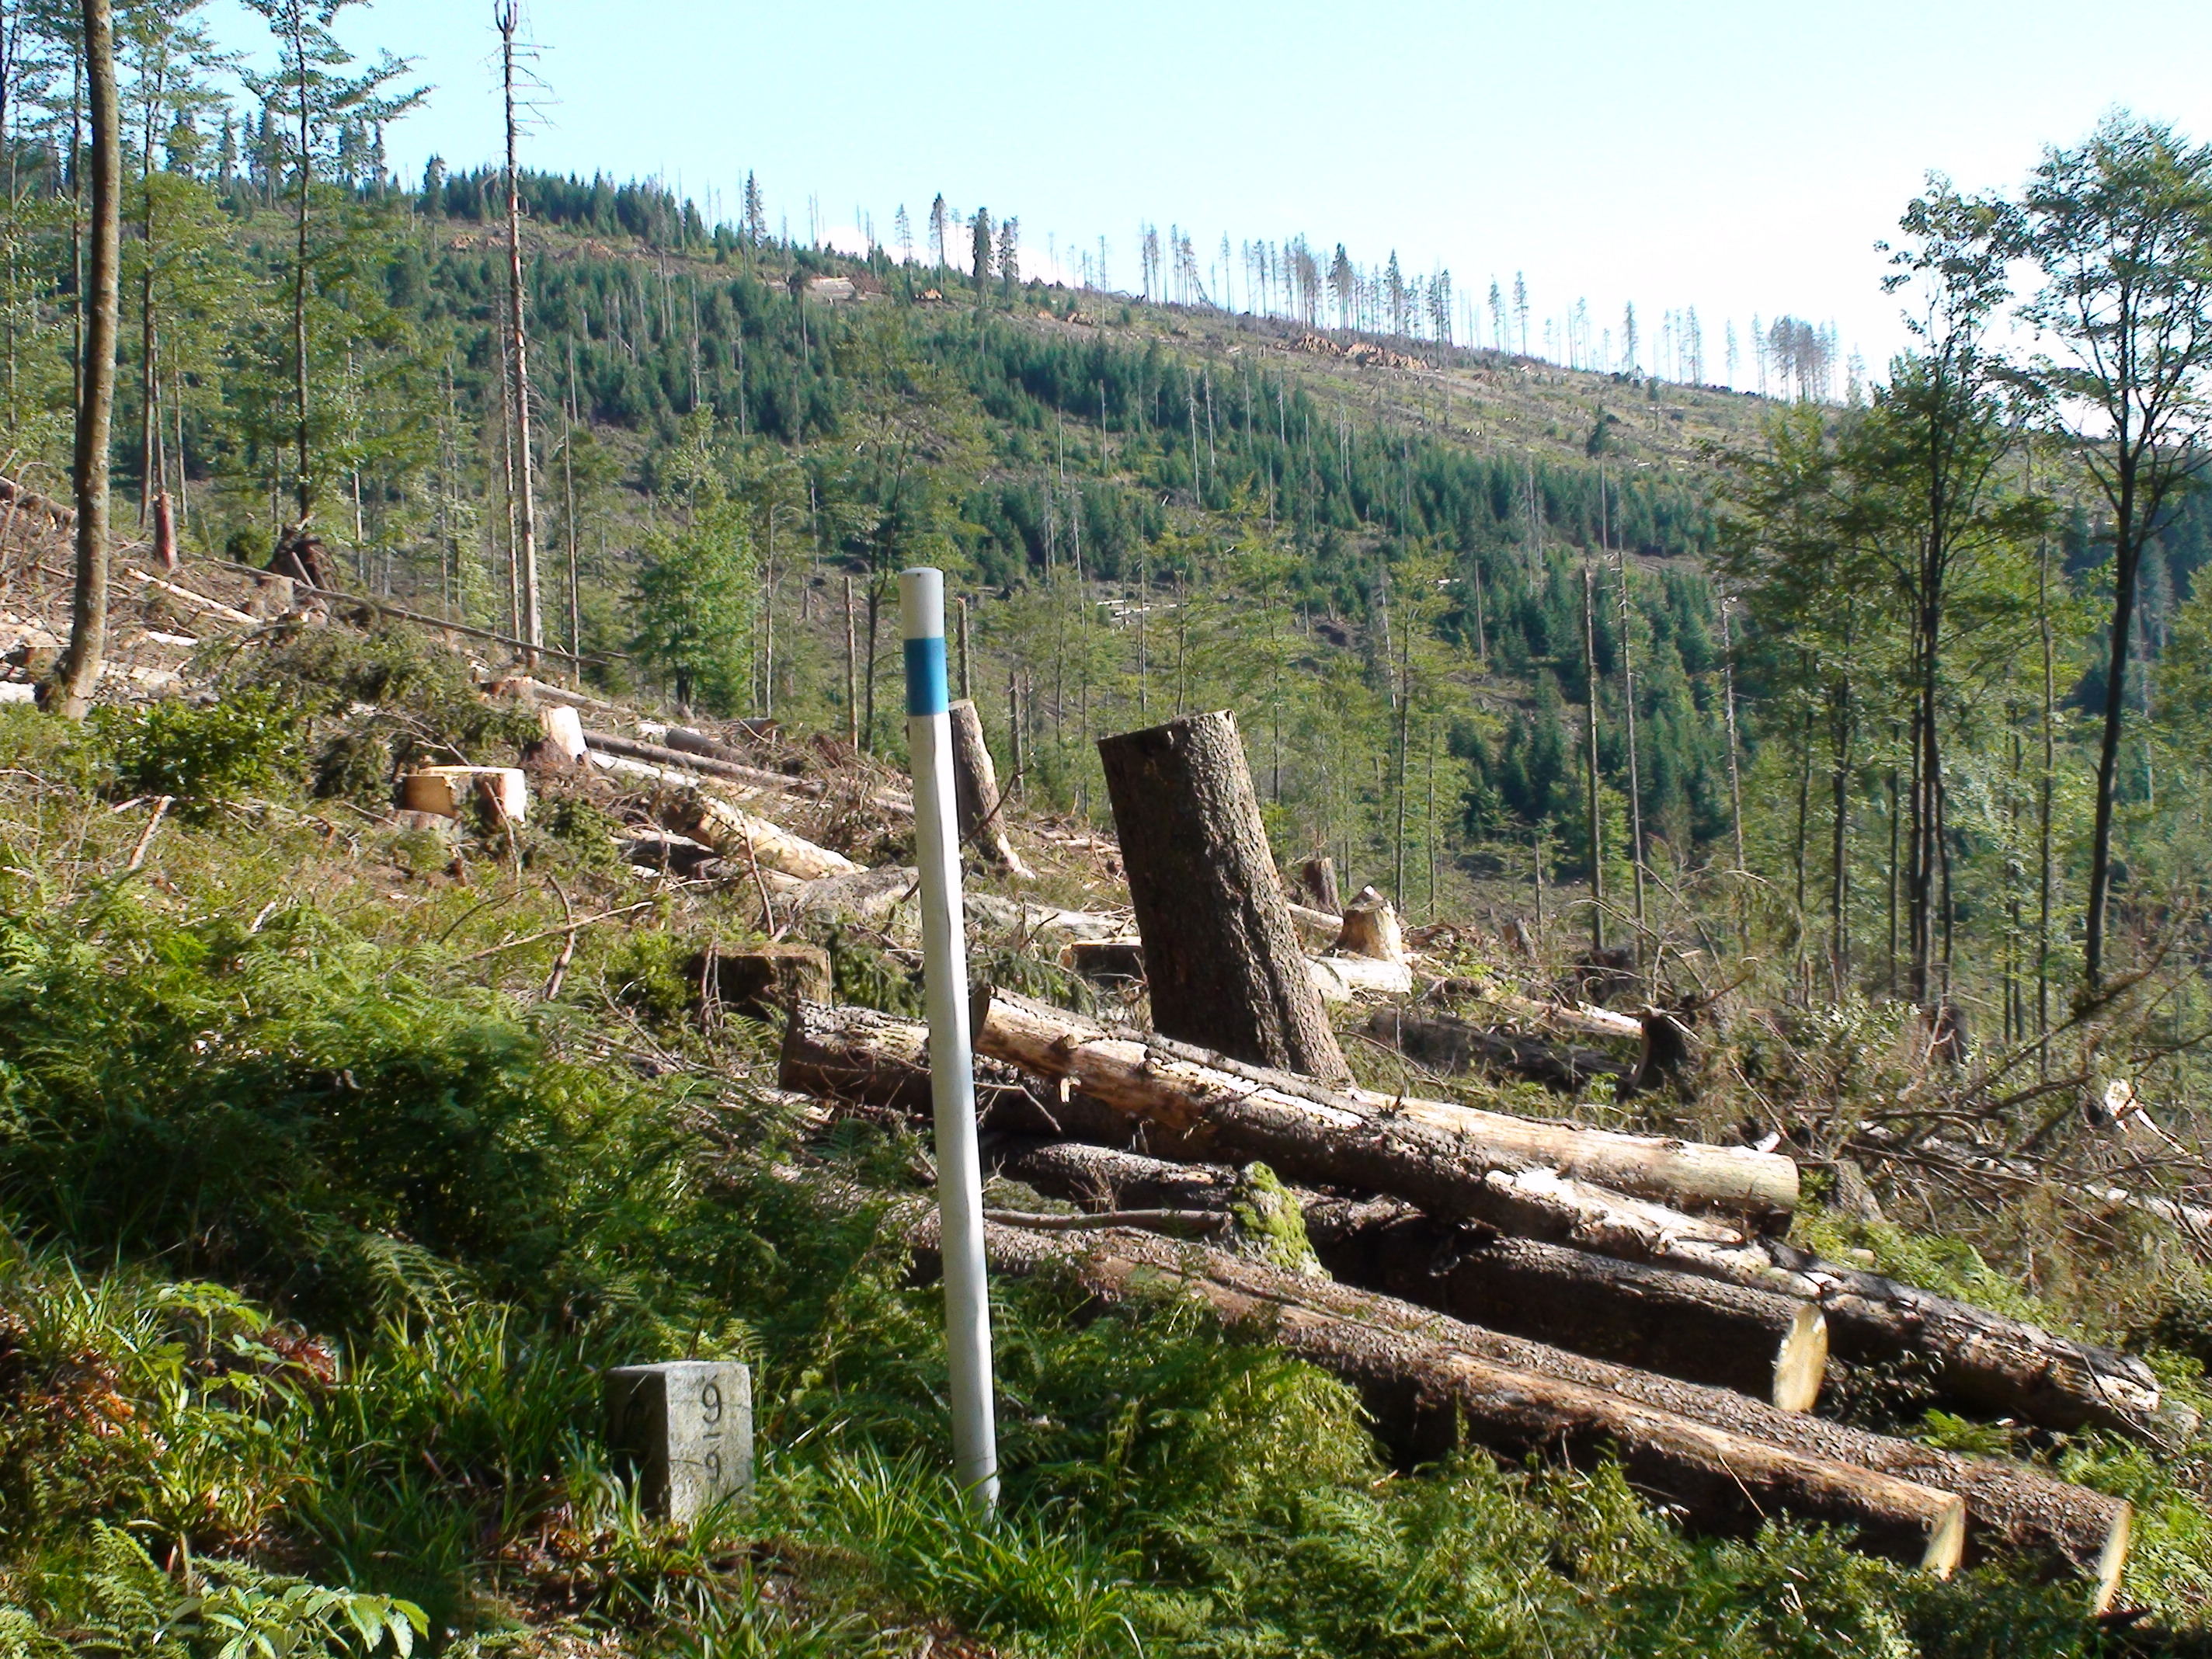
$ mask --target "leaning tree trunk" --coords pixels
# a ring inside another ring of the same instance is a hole
[[[82,12],[91,121],[92,205],[88,311],[76,422],[72,478],[76,498],[76,564],[71,634],[58,688],[60,711],[79,720],[87,712],[102,672],[106,643],[110,541],[110,449],[119,306],[121,131],[114,58],[114,29],[110,0],[83,0]]]
[[[1150,980],[1154,1024],[1160,1031],[1255,1064],[1281,1067],[1336,1085],[1352,1080],[1312,981],[1276,872],[1233,715],[1218,711],[1099,740],[1098,746]]]
[[[1485,1328],[1763,1399],[1789,1412],[1810,1410],[1818,1397],[1828,1352],[1825,1322],[1815,1305],[1794,1298],[1498,1233],[1494,1229],[1443,1224],[1397,1200],[1349,1200],[1296,1191],[1308,1240],[1322,1266],[1340,1282],[1399,1297]],[[999,1172],[1054,1197],[1101,1211],[1156,1211],[1169,1218],[1228,1212],[1238,1196],[1236,1172],[1218,1166],[1193,1166],[1067,1141],[1040,1143],[1011,1142],[997,1154]]]
[[[1441,1318],[1430,1311],[1267,1267],[1223,1252],[1115,1228],[1070,1237],[990,1224],[986,1240],[993,1268],[1003,1273],[1060,1273],[1109,1302],[1175,1292],[1191,1297],[1231,1330],[1251,1333],[1354,1385],[1402,1456],[1423,1460],[1448,1452],[1460,1436],[1509,1457],[1560,1452],[1579,1466],[1613,1455],[1637,1487],[1672,1504],[1697,1531],[1747,1535],[1778,1513],[1850,1529],[1869,1552],[1947,1576],[1961,1558],[1968,1507],[1955,1492],[1746,1435],[1591,1379],[1625,1371]],[[1726,1394],[1650,1376],[1650,1392],[1699,1409]],[[936,1242],[933,1216],[912,1232],[917,1251],[927,1255]]]
[[[981,719],[972,700],[962,698],[949,706],[960,841],[1016,877],[1026,878],[1030,873],[1013,848],[1006,830],[1001,795]]]

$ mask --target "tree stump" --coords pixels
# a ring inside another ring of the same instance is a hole
[[[1341,915],[1343,908],[1333,857],[1320,855],[1304,860],[1299,870],[1299,880],[1316,909],[1333,915]]]
[[[1341,929],[1334,948],[1340,953],[1398,963],[1405,963],[1406,955],[1395,907],[1371,886],[1364,887],[1342,913]]]
[[[817,945],[787,943],[696,953],[686,966],[688,981],[733,1011],[756,1019],[802,1000],[826,1004],[831,1000],[831,973],[828,952]]]
[[[1006,830],[1002,799],[980,716],[972,701],[961,698],[949,706],[955,775],[956,800],[961,842],[1011,873],[1026,878],[1030,873],[1015,852]]]
[[[1218,712],[1188,716],[1154,728],[1101,738],[1098,745],[1151,985],[1154,1024],[1160,1032],[1249,1062],[1291,1070],[1333,1085],[1346,1084],[1351,1078],[1315,987],[1275,869],[1233,715]]]

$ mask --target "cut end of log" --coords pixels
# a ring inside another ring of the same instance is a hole
[[[2131,1545],[2133,1504],[2123,1501],[2119,1503],[2109,1533],[2092,1574],[2093,1589],[2092,1614],[2100,1616],[2110,1611],[2119,1593]]]
[[[1967,1507],[1964,1498],[1951,1493],[1930,1530],[1920,1567],[1939,1579],[1948,1579],[1960,1565],[1966,1534]]]
[[[1771,1402],[1779,1410],[1800,1413],[1809,1412],[1817,1401],[1824,1379],[1828,1355],[1828,1336],[1826,1318],[1816,1304],[1802,1304],[1778,1349],[1774,1366]]]

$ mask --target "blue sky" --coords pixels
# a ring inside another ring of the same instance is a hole
[[[1376,262],[1395,248],[1411,269],[1449,265],[1462,293],[1525,270],[1537,316],[1562,315],[1577,297],[1616,331],[1624,301],[1635,301],[1647,335],[1662,309],[1697,306],[1717,378],[1723,320],[1786,312],[1829,320],[1875,365],[1902,341],[1872,247],[1931,167],[1973,187],[2016,184],[2047,142],[2071,142],[2118,104],[2212,138],[2212,5],[1868,0],[1854,3],[1441,3],[1439,0],[1257,5],[1136,0],[1079,7],[867,1],[750,8],[702,0],[534,0],[525,11],[548,93],[526,158],[546,168],[662,177],[728,204],[749,168],[767,191],[771,218],[805,235],[813,199],[827,231],[870,214],[884,239],[902,202],[920,222],[932,197],[1020,216],[1025,252],[1107,237],[1111,275],[1128,283],[1140,222],[1188,228],[1201,252],[1298,233]],[[432,152],[462,165],[496,156],[498,115],[489,0],[379,0],[343,14],[345,40],[416,58],[432,100],[388,137],[397,167],[414,177]],[[255,24],[225,21],[232,42],[261,52]]]

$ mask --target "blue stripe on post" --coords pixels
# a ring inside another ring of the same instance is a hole
[[[909,716],[925,716],[945,713],[949,706],[945,638],[939,636],[908,639],[903,642],[907,690],[907,711]]]

